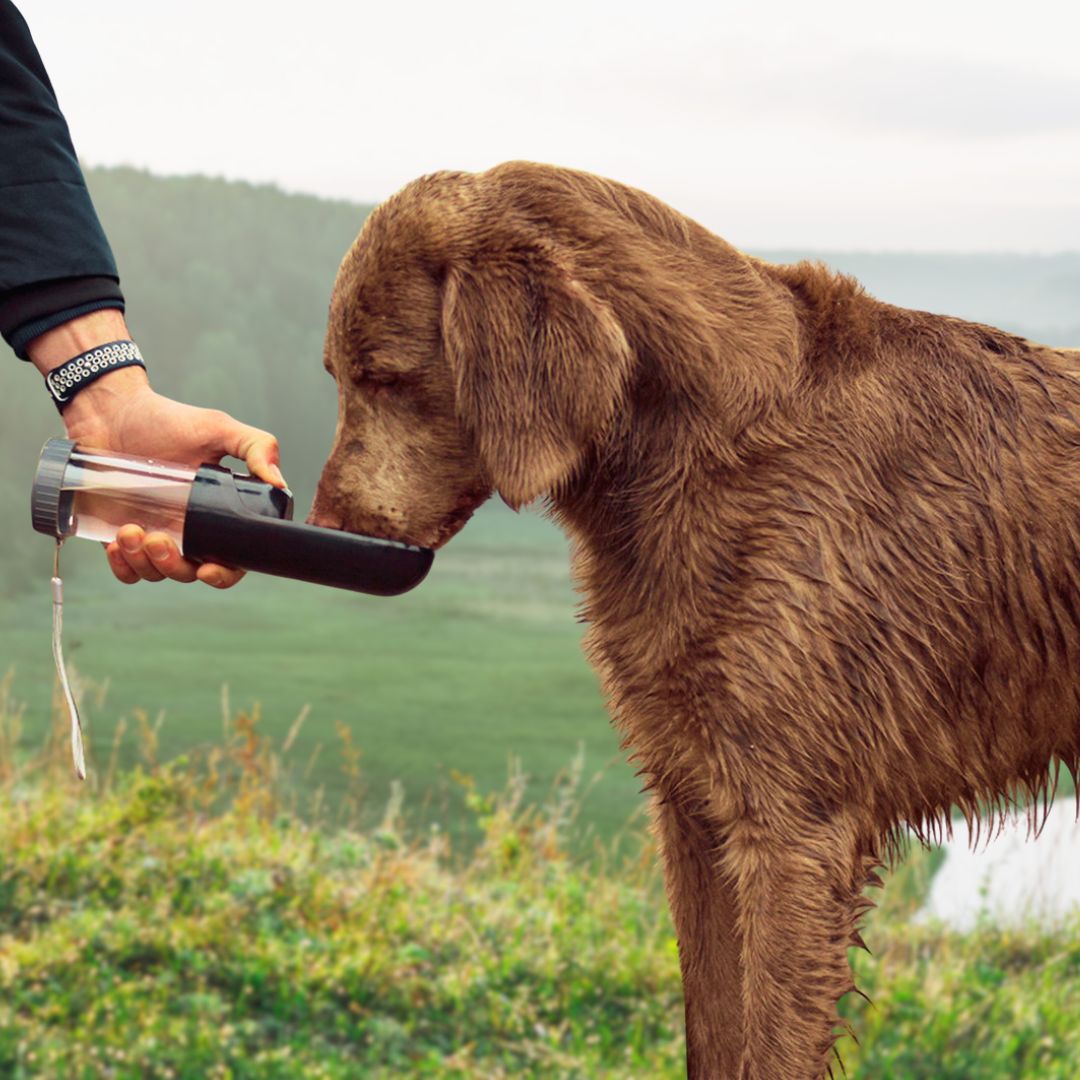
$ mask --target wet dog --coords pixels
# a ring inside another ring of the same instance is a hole
[[[1080,745],[1080,354],[1043,347],[990,327],[878,303],[850,279],[809,263],[781,267],[751,258],[647,194],[586,173],[516,161],[479,174],[442,172],[414,181],[372,213],[340,268],[331,303],[324,362],[339,384],[339,425],[311,518],[317,523],[436,547],[446,542],[493,491],[515,508],[540,496],[574,543],[574,574],[585,596],[586,652],[600,675],[613,717],[650,789],[684,980],[689,1074],[695,1078],[794,1080],[823,1076],[834,1051],[837,1000],[853,987],[848,959],[877,869],[896,857],[907,823],[921,833],[948,825],[949,807],[959,805],[971,824],[1022,792],[1044,795],[1055,758],[1075,773]]]

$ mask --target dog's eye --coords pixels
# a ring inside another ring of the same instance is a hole
[[[351,373],[352,380],[355,385],[373,387],[385,387],[397,385],[403,381],[402,375],[394,372],[375,370],[368,368],[354,367]]]
[[[355,386],[371,389],[395,386],[407,380],[408,374],[399,370],[396,365],[394,357],[378,350],[364,349],[355,352],[350,359],[348,366],[349,377]]]

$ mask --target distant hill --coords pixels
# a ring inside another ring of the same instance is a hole
[[[1080,348],[1080,252],[1045,256],[1009,254],[949,255],[784,251],[753,251],[761,258],[780,263],[815,258],[858,279],[872,295],[888,303],[988,323],[1049,345]]]
[[[335,424],[335,391],[320,362],[328,299],[338,264],[370,211],[368,206],[285,193],[273,187],[202,177],[159,177],[131,168],[88,169],[88,183],[119,262],[132,330],[147,357],[156,388],[194,403],[220,407],[276,433],[282,443],[285,472],[298,495],[298,512],[306,512]],[[874,295],[885,301],[989,322],[1051,344],[1080,345],[1080,253],[1052,257],[771,252],[754,253],[777,262],[815,256],[859,278]],[[0,397],[0,584],[21,581],[27,570],[20,553],[28,547],[27,490],[40,444],[60,427],[35,374],[8,357],[11,369]]]
[[[336,393],[320,362],[328,302],[338,265],[372,207],[286,194],[275,188],[201,177],[162,178],[131,169],[91,169],[87,179],[119,264],[133,334],[150,360],[154,385],[163,392],[197,404],[220,406],[251,423],[275,431],[282,443],[291,481],[301,492],[312,486],[330,445],[336,418]]]

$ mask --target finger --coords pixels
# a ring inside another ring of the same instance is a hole
[[[123,583],[129,585],[134,584],[140,580],[139,576],[131,568],[126,561],[117,543],[114,541],[104,545],[109,566],[116,578]]]
[[[158,531],[146,534],[143,546],[154,568],[166,577],[179,582],[190,583],[197,579],[198,564],[183,557],[175,543],[166,533]]]
[[[161,581],[165,577],[152,564],[143,547],[145,534],[139,525],[129,524],[121,527],[117,534],[117,540],[121,555],[127,564],[143,581]]]
[[[227,589],[238,583],[245,574],[243,570],[225,567],[217,564],[205,563],[198,567],[197,575],[199,580],[218,589]]]
[[[276,487],[287,488],[286,482],[278,466],[279,458],[279,446],[276,438],[270,433],[232,421],[234,425],[224,432],[222,441],[225,452],[243,460],[254,475]]]

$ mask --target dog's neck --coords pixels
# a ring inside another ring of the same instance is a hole
[[[791,439],[783,420],[819,336],[822,313],[835,307],[837,290],[849,296],[848,284],[823,270],[802,263],[800,268],[771,267],[724,247],[716,256],[713,276],[698,266],[687,276],[696,292],[682,307],[682,318],[647,318],[615,288],[606,296],[637,355],[634,377],[612,427],[587,452],[571,478],[550,494],[547,506],[574,544],[576,579],[587,598],[585,616],[591,621],[633,620],[676,648],[676,637],[694,634],[693,620],[668,628],[665,616],[678,595],[683,612],[728,606],[741,586],[738,569],[742,548],[757,527],[745,478]]]
[[[576,577],[587,598],[586,617],[597,622],[631,618],[674,646],[678,635],[694,634],[693,619],[682,627],[666,626],[674,595],[684,598],[683,613],[734,605],[742,550],[761,525],[762,508],[756,509],[748,476],[790,447],[791,429],[785,418],[817,343],[822,315],[851,293],[848,282],[803,263],[802,270],[823,295],[813,295],[794,268],[774,267],[749,261],[743,290],[757,290],[754,322],[748,312],[735,319],[733,299],[718,294],[690,307],[707,313],[695,322],[635,324],[632,312],[621,312],[618,293],[608,298],[634,344],[637,357],[636,376],[611,429],[587,453],[571,479],[551,493],[548,503],[552,516],[573,541]]]
[[[589,453],[575,477],[547,499],[551,515],[572,541],[574,579],[586,598],[583,614],[602,636],[606,628],[633,623],[656,642],[657,657],[675,654],[696,631],[696,621],[686,616],[718,598],[733,578],[740,526],[724,518],[724,489],[741,464],[739,441],[725,435],[703,415],[684,414],[674,427],[664,421],[664,407],[628,412],[615,437]],[[674,610],[682,611],[681,623],[669,618]]]
[[[677,521],[673,512],[694,489],[716,482],[751,452],[798,379],[805,329],[789,286],[725,244],[712,259],[684,252],[685,271],[649,288],[657,306],[646,311],[628,289],[614,288],[603,297],[622,327],[635,357],[634,370],[610,426],[588,449],[573,476],[550,495],[556,518],[578,542],[607,548],[645,545],[657,558],[679,535],[692,544],[684,511]]]

